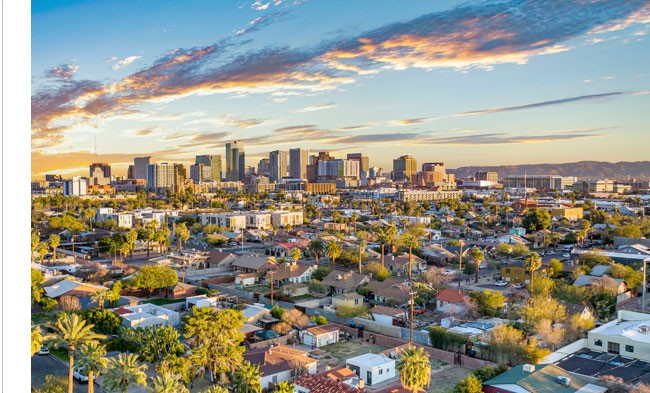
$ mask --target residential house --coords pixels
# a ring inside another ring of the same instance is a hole
[[[585,301],[581,303],[565,303],[567,317],[571,317],[575,315],[578,315],[580,319],[587,320],[594,320],[597,318],[597,314],[595,310],[591,304]]]
[[[403,254],[398,256],[392,255],[384,257],[384,264],[392,274],[403,277],[408,277],[409,255],[407,254]],[[418,276],[422,272],[426,270],[427,265],[424,260],[415,255],[412,255],[411,260],[411,269],[412,275]]]
[[[304,296],[309,294],[309,290],[306,284],[300,283],[294,283],[290,284],[284,285],[283,284],[282,289],[284,295],[292,297]]]
[[[344,272],[333,270],[324,278],[321,283],[329,288],[330,292],[337,295],[349,292],[356,291],[361,286],[368,283],[370,281],[370,277],[365,274],[359,274],[352,271]]]
[[[272,276],[274,286],[279,286],[294,283],[303,283],[311,280],[312,273],[316,268],[310,265],[301,265],[294,262],[290,262],[279,265],[266,273],[266,280],[270,282]]]
[[[205,262],[207,268],[222,268],[227,269],[231,267],[232,262],[237,261],[238,256],[234,254],[229,252],[219,251],[210,251],[207,259]]]
[[[504,243],[512,245],[518,244],[523,245],[527,247],[531,245],[531,242],[524,238],[518,235],[509,234],[507,235],[503,235],[496,237],[496,241],[499,245]]]
[[[394,307],[389,307],[381,305],[375,305],[370,311],[373,319],[377,322],[384,325],[392,326],[395,319],[403,318],[407,317],[407,312],[402,309]]]
[[[235,284],[242,287],[250,285],[254,285],[258,278],[258,274],[256,273],[239,273],[235,278]]]
[[[274,256],[278,258],[287,258],[287,259],[291,258],[292,249],[296,248],[300,249],[304,246],[303,242],[297,243],[299,242],[277,242],[276,244],[272,245],[267,249],[266,254]]]
[[[436,295],[436,309],[439,311],[445,312],[449,310],[456,310],[459,308],[465,308],[465,302],[468,297],[466,293],[457,289],[445,289],[440,291]]]
[[[627,358],[638,359],[645,361],[650,361],[650,314],[620,310],[616,319],[592,330],[588,332],[587,343],[588,349],[599,352],[606,352],[610,354],[623,356]]]
[[[616,292],[617,296],[627,292],[627,287],[622,279],[615,279],[605,275],[601,277],[589,275],[581,275],[576,278],[573,284],[574,286],[583,287],[589,286],[590,287],[599,287],[608,288]]]
[[[278,265],[274,257],[263,256],[253,255],[248,255],[246,256],[239,256],[236,260],[231,263],[231,265],[236,271],[249,272],[256,272],[260,271],[264,272],[274,268]]]
[[[278,346],[268,347],[250,350],[243,353],[243,359],[254,365],[258,365],[261,376],[260,381],[262,385],[262,389],[271,389],[277,384],[285,381],[291,383],[301,372],[305,371],[310,374],[316,373],[318,360],[309,357],[307,352],[283,345],[276,345]]]
[[[302,375],[294,381],[294,393],[362,393],[363,391],[348,384],[323,374],[307,374]]]
[[[265,318],[271,315],[270,310],[266,308],[262,305],[258,305],[254,304],[255,305],[249,305],[243,310],[242,315],[246,320],[244,321],[249,324],[254,325],[260,320]]]
[[[576,392],[585,393],[604,393],[608,389],[592,382],[594,380],[572,373],[568,372],[553,364],[543,364],[533,365],[527,364],[516,366],[505,372],[489,380],[483,382],[483,392],[488,393],[536,393],[540,392],[551,393],[572,393]]]
[[[435,244],[433,245],[425,246],[421,248],[424,255],[424,259],[429,262],[433,262],[441,264],[445,264],[450,262],[458,255],[456,255],[449,251],[443,246],[439,244]]]
[[[347,306],[356,307],[364,305],[364,297],[356,292],[350,292],[339,295],[332,297],[332,303],[335,308],[341,306]]]
[[[400,304],[404,303],[410,299],[410,288],[407,282],[391,277],[390,277],[381,282],[374,280],[370,281],[367,286],[370,291],[370,294],[373,300],[382,304]]]
[[[300,336],[301,342],[305,345],[311,346],[313,348],[318,348],[330,344],[338,342],[339,336],[339,328],[333,324],[327,324],[325,325],[320,325],[311,327],[300,331]]]
[[[168,299],[177,299],[191,297],[196,295],[197,286],[185,283],[179,281],[174,285],[163,288],[163,296]]]
[[[366,385],[371,386],[379,385],[396,378],[396,369],[395,360],[385,356],[372,353],[368,353],[346,360],[346,366],[358,375],[362,379],[363,379]]]
[[[524,266],[523,262],[516,262],[506,266],[501,266],[501,275],[502,279],[511,284],[530,284],[530,271]],[[533,273],[536,277],[550,274],[548,265],[543,265]]]
[[[133,329],[149,327],[158,328],[164,326],[176,326],[180,324],[180,316],[178,312],[159,306],[149,303],[145,303],[134,306],[124,306],[111,310],[115,313],[119,315],[123,318],[123,326]]]
[[[72,296],[80,298],[88,297],[98,291],[108,289],[100,285],[97,285],[75,281],[69,278],[65,278],[60,280],[54,278],[43,283],[44,292],[47,297],[59,300],[63,296]]]

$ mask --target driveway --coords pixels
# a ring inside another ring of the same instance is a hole
[[[32,387],[41,387],[45,382],[47,375],[62,375],[66,377],[68,376],[68,366],[58,359],[53,356],[55,355],[34,355],[31,359],[31,383]],[[75,391],[80,392],[85,392],[88,386],[79,384],[75,379],[74,383]],[[100,391],[99,386],[95,383],[95,391]]]

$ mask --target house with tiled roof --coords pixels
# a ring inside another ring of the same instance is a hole
[[[260,380],[263,389],[269,389],[281,382],[292,382],[299,373],[305,371],[310,374],[316,373],[318,360],[309,357],[307,352],[283,345],[255,349],[244,352],[243,359],[253,364],[258,365],[261,376]]]
[[[323,279],[321,283],[329,288],[331,293],[336,294],[340,294],[355,291],[361,286],[369,282],[371,278],[365,274],[359,274],[352,271],[345,272],[333,270]]]
[[[436,307],[439,309],[447,306],[451,304],[452,305],[464,304],[467,297],[467,295],[465,292],[454,289],[446,289],[439,291],[436,295]]]
[[[229,252],[219,251],[215,250],[210,252],[206,261],[205,262],[208,268],[230,268],[233,261],[237,260],[237,255]]]
[[[293,382],[294,386],[294,393],[362,393],[362,390],[349,385],[349,384],[342,382],[323,374],[304,374]]]
[[[399,304],[403,303],[410,299],[409,291],[410,291],[408,284],[403,280],[391,277],[390,277],[381,282],[374,280],[370,281],[367,286],[370,291],[370,295],[376,302],[384,304],[388,303]]]
[[[410,254],[406,253],[401,255],[392,255],[384,257],[384,264],[392,274],[403,277],[408,277],[409,255]],[[413,254],[411,257],[411,268],[412,276],[416,276],[420,274],[420,272],[425,271],[427,266],[426,261]]]
[[[87,297],[98,291],[107,289],[106,287],[99,285],[75,281],[69,278],[56,281],[53,278],[48,286],[44,285],[43,288],[46,296],[50,298],[57,299],[63,296],[73,296],[81,298]]]
[[[277,262],[274,257],[255,255],[246,255],[244,256],[238,256],[236,260],[231,263],[231,265],[236,271],[250,272],[267,271],[274,268],[277,266]]]
[[[173,285],[163,288],[163,297],[170,299],[177,299],[189,297],[196,295],[197,286],[185,283],[179,282]]]

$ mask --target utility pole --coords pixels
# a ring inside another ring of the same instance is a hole
[[[643,285],[642,304],[642,311],[644,314],[645,310],[645,302],[647,286],[646,267],[649,258],[646,258],[643,262]]]
[[[274,303],[273,300],[273,293],[274,289],[273,278],[274,271],[273,270],[269,270],[269,272],[271,276],[271,305],[272,307]]]
[[[411,298],[410,301],[410,343],[414,342],[413,341],[413,327],[414,307],[414,296],[415,292],[411,289],[409,293]]]
[[[462,268],[463,244],[464,243],[460,242],[459,261],[459,271],[458,284],[459,294],[461,290],[460,290],[462,275]]]

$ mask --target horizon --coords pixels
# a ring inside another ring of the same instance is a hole
[[[397,8],[390,1],[336,2],[275,0],[228,4],[197,1],[177,8],[174,3],[113,1],[32,2],[32,180],[48,173],[83,174],[92,162],[108,162],[122,175],[134,156],[152,156],[158,161],[193,163],[195,155],[224,153],[224,142],[238,139],[244,142],[249,167],[254,165],[271,150],[303,147],[313,151],[329,151],[339,158],[356,151],[369,155],[371,165],[392,170],[392,158],[411,153],[419,162],[442,161],[450,168],[469,166],[531,165],[585,161],[630,162],[647,160],[650,88],[650,75],[644,65],[650,62],[649,28],[650,6],[645,0],[582,2],[518,1],[489,2],[427,1]],[[97,19],[111,20],[111,24],[97,25]]]

